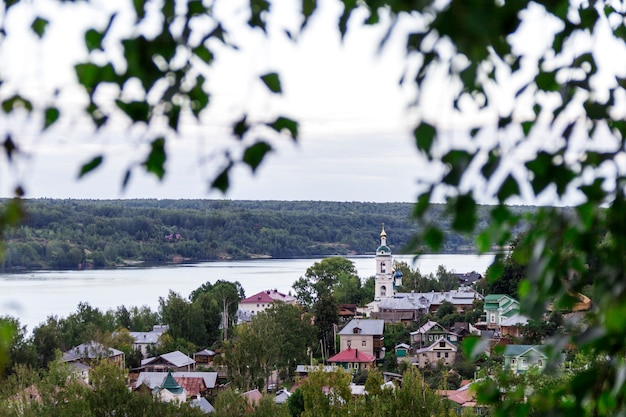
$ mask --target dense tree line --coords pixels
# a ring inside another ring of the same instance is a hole
[[[409,246],[411,239],[418,231],[418,225],[411,218],[412,205],[408,203],[384,203],[288,201],[174,200],[65,200],[36,199],[24,201],[26,216],[18,227],[7,231],[5,243],[6,247],[3,265],[5,269],[71,269],[89,267],[99,268],[123,265],[126,261],[139,261],[150,263],[228,259],[241,259],[257,257],[288,258],[372,253],[377,244],[382,222],[391,236],[390,243],[396,253]],[[443,252],[470,251],[475,250],[471,237],[447,232]],[[451,226],[441,219],[441,229],[449,230]]]

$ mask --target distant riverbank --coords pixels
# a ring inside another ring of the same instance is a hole
[[[105,311],[120,306],[147,306],[156,311],[159,297],[166,297],[170,289],[185,297],[205,282],[214,282],[219,279],[240,282],[248,295],[267,289],[275,289],[287,293],[292,291],[291,286],[309,267],[323,258],[307,258],[303,259],[265,259],[173,264],[154,267],[130,267],[114,269],[100,269],[76,271],[39,271],[0,274],[0,314],[18,317],[22,325],[27,325],[29,332],[50,315],[65,317],[76,309],[79,302],[86,302]],[[494,259],[494,255],[468,255],[439,254],[422,256],[413,264],[414,257],[406,255],[394,256],[394,260],[407,262],[413,269],[418,268],[422,274],[435,273],[439,265],[445,266],[447,270],[460,273],[476,271],[483,274]],[[375,274],[375,262],[373,256],[349,257],[354,263],[359,275],[363,280]]]

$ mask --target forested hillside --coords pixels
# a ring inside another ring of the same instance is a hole
[[[48,268],[69,269],[89,267],[99,268],[117,266],[135,262],[155,263],[262,257],[285,258],[334,255],[365,254],[374,252],[378,244],[381,224],[385,224],[389,244],[396,253],[400,253],[420,226],[411,218],[413,203],[386,203],[291,201],[172,200],[62,200],[38,199],[25,201],[26,215],[21,225],[8,231],[5,237],[6,252],[3,264],[6,270]],[[445,252],[461,252],[474,251],[473,236],[463,236],[453,232],[445,232]],[[443,218],[443,205],[434,211],[433,221],[444,230],[451,230]],[[478,224],[484,223],[489,207],[480,207]],[[520,213],[529,209],[518,207]]]

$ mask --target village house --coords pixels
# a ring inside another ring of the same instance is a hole
[[[451,365],[454,363],[456,356],[457,348],[453,343],[446,339],[442,338],[427,347],[415,350],[415,355],[410,358],[410,362],[414,365],[423,368],[429,366],[435,367],[438,363],[442,363],[445,365]]]
[[[519,302],[515,299],[507,295],[501,294],[490,294],[485,297],[483,310],[484,312],[480,322],[476,323],[476,327],[500,331],[501,323],[508,318],[512,317],[515,315],[519,314],[520,308]]]
[[[466,322],[456,322],[449,328],[450,332],[457,335],[457,343],[461,342],[466,336],[470,335],[481,336],[481,331],[475,327],[470,323]]]
[[[217,389],[217,372],[171,372],[171,374],[177,383],[185,389],[187,397],[195,397],[215,394]],[[140,372],[135,380],[131,385],[132,390],[141,390],[144,385],[148,389],[153,390],[157,387],[161,386],[166,378],[170,373],[160,372]]]
[[[410,333],[412,345],[418,349],[432,345],[436,341],[444,339],[456,343],[458,342],[458,335],[449,331],[437,322],[430,320],[417,330]]]
[[[238,317],[245,321],[249,320],[253,316],[271,307],[274,302],[283,302],[289,304],[296,304],[297,299],[293,296],[279,292],[277,289],[262,291],[240,301],[238,305]]]
[[[545,347],[541,345],[516,345],[510,344],[505,347],[503,355],[504,359],[504,367],[511,370],[513,373],[517,374],[525,372],[532,367],[544,368],[548,357],[545,351]]]
[[[328,363],[335,364],[347,370],[355,373],[376,367],[376,357],[357,349],[349,347],[346,349],[341,351],[328,359]]]
[[[476,397],[476,394],[469,381],[464,381],[458,389],[454,390],[437,390],[436,393],[446,399],[452,402],[455,406],[459,415],[465,415],[464,409],[465,410],[471,411],[471,415],[481,415],[484,413],[483,406],[478,405]]]
[[[151,331],[145,332],[129,332],[130,336],[134,339],[133,350],[140,350],[145,359],[149,354],[149,350],[152,350],[158,346],[161,335],[165,333],[170,327],[166,325],[155,325]]]
[[[167,353],[159,356],[145,359],[141,361],[141,366],[138,370],[149,372],[158,372],[179,371],[191,371],[195,369],[195,361],[191,358],[179,351]]]
[[[105,346],[95,341],[91,341],[77,346],[63,353],[62,361],[72,366],[82,374],[89,371],[83,366],[78,365],[80,364],[90,366],[92,362],[104,359],[115,363],[122,368],[125,366],[125,356],[123,352],[119,350]],[[88,377],[81,375],[84,380],[88,380]]]
[[[359,351],[375,357],[376,361],[384,359],[383,341],[384,325],[384,320],[375,320],[353,319],[338,333],[340,340],[340,351],[350,349],[358,349]]]
[[[500,324],[500,335],[503,337],[508,336],[516,338],[522,337],[522,327],[528,323],[528,317],[524,316],[520,314],[514,314],[513,316],[503,319]]]
[[[166,376],[161,385],[157,387],[153,390],[153,394],[157,396],[161,401],[168,402],[177,402],[181,403],[186,401],[187,397],[187,394],[184,388],[175,381],[170,370]]]
[[[392,297],[382,298],[377,303],[377,310],[371,312],[371,316],[382,319],[408,320],[411,315],[415,321],[420,314],[436,313],[441,305],[445,302],[451,303],[458,312],[468,311],[474,308],[474,302],[483,300],[485,298],[479,293],[470,287],[462,286],[457,290],[437,292],[434,291],[421,293],[419,292],[401,293],[397,293]]]
[[[193,354],[193,358],[196,362],[196,366],[200,366],[209,367],[213,366],[213,362],[215,355],[216,357],[216,352],[208,349],[204,349],[200,351]]]

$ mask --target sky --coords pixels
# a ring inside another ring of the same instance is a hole
[[[76,119],[60,122],[45,135],[39,133],[32,119],[17,117],[7,123],[7,127],[19,132],[20,145],[25,155],[12,164],[3,164],[0,179],[0,194],[10,197],[16,184],[22,184],[29,198],[203,198],[404,202],[415,201],[417,194],[416,176],[422,168],[410,127],[413,123],[407,107],[414,93],[398,84],[405,66],[403,40],[392,38],[389,47],[379,53],[376,46],[383,35],[381,28],[366,28],[356,24],[342,43],[335,23],[341,9],[335,0],[320,1],[320,11],[295,45],[282,34],[282,28],[296,29],[298,21],[292,18],[286,2],[278,2],[267,37],[245,26],[245,8],[236,2],[217,2],[216,14],[227,17],[233,42],[241,46],[240,51],[220,50],[208,82],[212,97],[210,107],[201,125],[184,123],[180,137],[168,140],[166,174],[162,182],[136,168],[128,187],[122,191],[121,184],[126,168],[141,161],[147,148],[139,133],[120,120],[98,136]],[[85,55],[80,31],[89,24],[102,25],[102,19],[84,10],[37,9],[50,19],[45,46],[37,40],[26,23],[33,17],[34,8],[24,7],[10,16],[9,35],[1,51],[7,76],[36,92],[49,92],[55,85],[64,87],[63,103],[74,110],[84,103],[84,96],[71,88],[73,78],[72,65]],[[244,110],[260,119],[282,114],[300,121],[300,136],[296,144],[286,137],[272,141],[274,149],[254,175],[247,166],[236,169],[227,195],[209,188],[209,180],[222,165],[209,155],[233,142],[229,135],[230,126]],[[258,75],[275,70],[280,71],[284,94],[273,98],[258,80]],[[105,153],[105,163],[96,171],[77,181],[78,168],[93,156]],[[123,12],[117,19],[124,22]]]
[[[166,173],[162,182],[136,168],[127,189],[120,187],[127,168],[138,166],[148,152],[147,140],[154,131],[129,126],[127,119],[116,118],[102,131],[96,134],[89,128],[78,111],[86,105],[86,95],[76,87],[73,65],[87,57],[82,34],[87,27],[105,27],[112,11],[118,12],[106,41],[112,61],[120,66],[120,50],[115,46],[114,36],[129,33],[134,17],[128,0],[92,0],[89,6],[84,3],[37,0],[14,5],[6,19],[7,35],[0,45],[0,74],[7,81],[0,92],[8,97],[15,86],[29,93],[42,107],[59,87],[58,99],[68,114],[42,136],[37,119],[18,115],[0,120],[0,134],[13,133],[23,154],[15,162],[0,164],[0,196],[11,197],[17,183],[23,185],[29,198],[145,198],[166,199],[203,198],[393,202],[413,202],[421,190],[418,181],[442,176],[442,167],[430,165],[417,151],[411,129],[422,119],[448,130],[440,143],[468,144],[466,129],[480,117],[488,124],[511,112],[515,104],[514,118],[521,120],[532,112],[532,103],[516,97],[515,92],[537,67],[532,64],[550,48],[551,38],[560,25],[539,6],[531,2],[519,31],[510,40],[516,53],[525,54],[521,70],[511,75],[503,65],[497,72],[498,83],[486,86],[491,92],[489,111],[477,113],[467,101],[459,103],[464,112],[451,111],[452,98],[460,87],[442,74],[435,74],[421,93],[426,105],[410,107],[417,94],[410,83],[400,86],[398,82],[403,74],[414,75],[416,60],[406,58],[406,32],[424,24],[418,17],[402,17],[382,51],[377,49],[386,25],[371,27],[363,25],[364,11],[355,12],[347,36],[341,41],[336,22],[342,10],[338,0],[319,0],[318,10],[296,43],[288,40],[283,31],[298,32],[298,2],[273,1],[267,36],[247,27],[247,2],[243,0],[215,1],[214,14],[222,20],[239,51],[215,46],[216,62],[209,74],[207,86],[213,96],[200,124],[184,118],[178,137],[168,139]],[[210,181],[224,166],[217,154],[235,144],[230,134],[231,126],[246,111],[252,120],[271,120],[280,114],[300,121],[300,134],[297,144],[285,137],[272,138],[273,151],[254,175],[247,166],[235,169],[227,195],[209,188]],[[515,134],[491,132],[478,139],[486,143],[501,141],[506,157],[505,168],[495,175],[503,177],[511,171],[522,185],[523,198],[512,202],[527,204],[575,204],[580,196],[568,194],[561,202],[549,191],[534,199],[523,164],[539,150],[560,145],[559,137],[550,138],[540,132],[517,145]],[[592,37],[577,37],[571,51],[593,50],[601,70],[594,80],[601,95],[615,78],[603,68],[613,68],[626,77],[626,46],[607,35],[606,26],[597,29]],[[257,77],[271,71],[279,71],[284,94],[273,96]],[[79,167],[100,153],[106,160],[98,170],[77,181]],[[39,41],[29,27],[35,15],[42,15],[50,20],[44,41]],[[565,157],[574,162],[584,154],[589,141],[583,136]],[[476,187],[478,202],[487,203],[494,190],[477,185],[470,175],[467,187]],[[149,12],[143,30],[149,32],[157,26]],[[626,161],[618,161],[616,169],[626,171]]]

